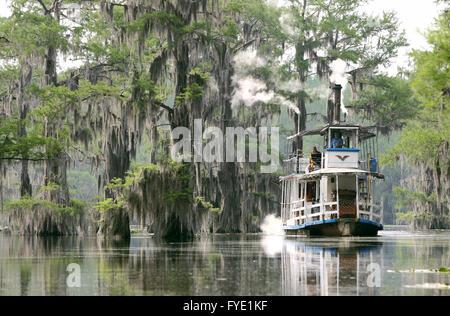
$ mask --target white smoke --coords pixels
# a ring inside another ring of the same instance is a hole
[[[284,13],[280,15],[279,21],[283,31],[288,35],[290,36],[294,36],[296,33],[293,26],[292,27],[291,21],[294,21],[294,19],[290,13]]]
[[[232,80],[235,84],[235,90],[231,100],[233,108],[241,102],[242,102],[249,107],[257,102],[261,102],[266,103],[274,99],[275,95],[274,91],[268,91],[266,84],[262,81],[254,78],[250,76],[246,76],[241,78],[237,75],[233,75]]]
[[[300,113],[300,111],[298,107],[292,102],[281,96],[277,96],[278,102],[287,106],[289,110],[294,111],[295,113],[299,115]]]
[[[267,87],[266,83],[249,75],[250,70],[259,67],[263,67],[267,65],[267,60],[260,56],[258,56],[256,50],[246,50],[237,54],[233,59],[233,63],[235,67],[235,73],[232,78],[234,89],[231,101],[233,108],[242,103],[249,108],[258,102],[267,103],[271,101],[276,101],[287,106],[292,111],[299,114],[300,112],[296,105],[292,102],[274,92]],[[283,89],[293,92],[297,92],[302,88],[298,81],[293,80],[288,82],[284,83]]]
[[[258,102],[266,103],[270,101],[274,98],[275,94],[274,92],[268,91],[267,85],[261,80],[255,78],[248,74],[250,70],[259,67],[264,67],[267,63],[265,59],[257,55],[256,50],[245,50],[237,54],[233,59],[233,63],[235,67],[235,73],[232,78],[233,85],[235,87],[231,102],[233,107],[234,107],[242,103],[249,107]]]
[[[265,235],[273,235],[282,236],[284,235],[284,231],[282,227],[282,222],[281,218],[273,214],[270,214],[265,217],[263,222],[260,227],[262,231]]]
[[[267,65],[267,61],[262,57],[257,55],[257,51],[253,50],[249,50],[241,51],[233,58],[233,62],[238,71],[241,72],[246,68],[253,67],[263,67]]]
[[[304,90],[304,88],[301,83],[300,80],[296,79],[292,79],[288,81],[281,81],[279,85],[279,87],[281,90],[288,91],[292,93],[296,93],[300,91]]]
[[[261,240],[261,244],[267,256],[273,257],[282,252],[284,240],[284,232],[282,228],[282,223],[281,218],[277,217],[273,214],[271,214],[266,216],[263,222],[260,227],[263,232],[264,236]]]
[[[284,236],[280,236],[266,235],[261,240],[261,245],[266,255],[270,257],[275,257],[282,252],[283,248],[284,240]]]
[[[342,92],[345,91],[348,81],[346,73],[347,65],[347,63],[341,59],[335,59],[330,65],[332,72],[330,76],[330,82],[336,84],[340,84],[342,87]],[[341,97],[341,111],[346,114],[348,114],[348,110],[346,108],[344,104],[343,97]]]
[[[335,59],[330,65],[332,72],[330,76],[330,82],[333,83],[342,85],[343,87],[347,84],[346,71],[347,66],[346,62],[341,59]]]
[[[328,93],[327,86],[325,85],[320,84],[319,86],[315,87],[308,87],[305,89],[306,93],[310,98],[315,99],[327,99],[328,97]]]
[[[281,0],[266,0],[265,2],[270,6],[277,7],[277,8],[281,7],[285,7],[286,5],[285,1],[283,0],[279,1]]]
[[[231,101],[233,108],[243,102],[247,107],[250,107],[256,103],[259,102],[267,103],[271,101],[276,101],[287,106],[289,110],[293,111],[298,114],[300,114],[299,108],[292,102],[288,100],[282,96],[275,94],[275,92],[268,89],[266,84],[262,81],[251,76],[240,77],[239,75],[234,75],[232,78],[235,87],[233,95]]]

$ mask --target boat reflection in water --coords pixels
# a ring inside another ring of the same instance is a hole
[[[381,295],[378,293],[383,271],[382,244],[373,242],[368,243],[363,240],[350,240],[340,239],[336,240],[318,239],[299,240],[279,237],[278,241],[281,248],[281,270],[282,274],[281,287],[282,295],[293,296],[304,296],[319,295],[323,296],[346,295]],[[263,242],[266,246],[264,247],[267,254],[274,253],[275,237],[268,236]]]

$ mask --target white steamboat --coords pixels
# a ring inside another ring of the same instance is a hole
[[[347,125],[339,123],[340,111],[340,86],[336,85],[336,92],[334,112],[334,122],[316,130],[308,130],[299,132],[288,139],[313,135],[322,135],[324,141],[322,150],[306,155],[296,154],[285,161],[285,170],[289,175],[280,177],[281,187],[281,213],[283,228],[287,234],[297,234],[331,236],[376,236],[379,230],[383,229],[382,221],[383,211],[375,196],[375,187],[377,179],[385,179],[378,171],[376,152],[375,133],[371,132],[372,128],[353,125]]]

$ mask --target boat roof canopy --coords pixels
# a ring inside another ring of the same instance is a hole
[[[376,137],[376,134],[370,131],[371,130],[376,128],[376,126],[371,126],[363,127],[356,125],[331,125],[327,124],[327,125],[321,128],[316,128],[318,129],[300,131],[300,132],[294,135],[287,137],[288,140],[295,139],[293,138],[300,137],[316,135],[326,135],[329,129],[348,130],[359,130],[359,136],[361,140],[365,140],[371,138]]]
[[[305,130],[298,133],[294,135],[287,137],[288,140],[293,139],[297,137],[309,136],[310,135],[320,135],[322,130],[322,128],[314,130]]]
[[[369,175],[380,179],[384,179],[384,175],[377,173],[365,171],[366,170],[347,168],[324,168],[310,173],[302,174],[293,174],[284,177],[280,177],[280,180],[286,180],[292,178],[297,178],[301,180],[307,180],[320,178],[324,176],[348,175],[354,174]]]

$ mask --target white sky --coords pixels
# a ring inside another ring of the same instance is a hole
[[[401,24],[401,27],[405,29],[407,38],[410,44],[409,47],[401,50],[398,58],[393,64],[388,73],[394,74],[398,66],[407,66],[407,53],[413,49],[427,49],[426,42],[421,33],[428,28],[432,26],[433,20],[437,17],[443,6],[438,7],[434,2],[434,0],[372,0],[366,7],[366,12],[377,15],[382,13],[384,11],[395,11]],[[8,16],[10,11],[7,6],[8,0],[0,0],[0,16]],[[268,1],[281,3],[285,0],[270,0]]]
[[[443,10],[444,6],[443,5],[437,6],[433,0],[373,0],[367,6],[366,13],[380,14],[384,11],[392,11],[396,12],[401,26],[406,32],[406,36],[410,46],[399,50],[399,55],[397,59],[389,70],[389,73],[392,74],[396,72],[397,66],[407,66],[407,54],[413,49],[424,50],[428,48],[427,43],[422,34],[429,28],[433,26],[434,19],[438,17],[439,13]]]

